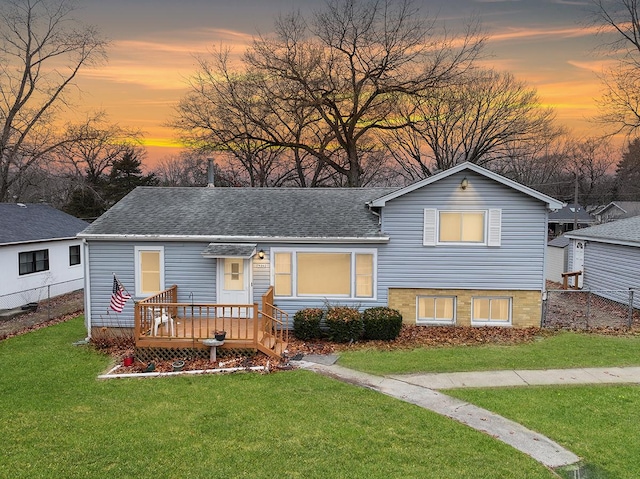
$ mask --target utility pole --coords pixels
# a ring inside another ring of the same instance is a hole
[[[578,207],[578,175],[576,171],[575,174],[574,172],[575,176],[574,197],[574,224],[573,229],[576,230],[578,229],[577,223]]]

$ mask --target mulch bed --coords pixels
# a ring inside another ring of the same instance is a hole
[[[313,354],[332,354],[349,350],[368,349],[388,350],[411,349],[422,347],[441,347],[466,345],[497,344],[506,345],[523,343],[532,341],[536,338],[553,334],[551,331],[538,328],[515,329],[491,327],[429,327],[410,325],[404,325],[397,339],[390,341],[360,341],[342,344],[324,340],[302,341],[291,337],[285,357],[278,359],[270,358],[262,354],[243,356],[225,355],[223,350],[216,365],[205,359],[185,359],[184,371],[205,369],[262,366],[266,367],[269,371],[287,369],[291,369],[290,358]],[[114,357],[119,362],[125,357],[133,353],[133,340],[128,338],[114,338],[111,345],[105,337],[103,341],[94,342],[94,346]],[[150,363],[135,361],[132,366],[118,368],[116,373],[133,373],[146,371]],[[173,361],[156,361],[153,365],[155,372],[169,372],[173,370]]]

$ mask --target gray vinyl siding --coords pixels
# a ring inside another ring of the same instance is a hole
[[[542,202],[483,176],[467,171],[444,179],[390,201],[382,209],[382,232],[390,237],[389,244],[379,247],[378,266],[379,291],[394,288],[494,289],[529,290],[542,290],[544,286],[544,262],[547,232],[547,216],[546,205]],[[423,217],[425,207],[441,210],[487,210],[495,208],[502,210],[501,247],[454,245],[423,246]],[[469,181],[469,187],[464,191],[458,186],[465,175]]]
[[[627,302],[629,296],[628,292],[629,288],[640,288],[640,248],[631,246],[615,245],[591,241],[587,241],[585,248],[584,271],[583,289],[597,291],[602,296],[621,302]],[[640,290],[634,294],[634,307],[640,307]]]
[[[114,242],[90,241],[90,268],[91,320],[93,326],[133,327],[133,300],[129,300],[121,314],[117,314],[109,309],[114,273],[129,292],[135,295],[135,246],[164,246],[165,287],[178,284],[178,302],[190,303],[193,297],[193,303],[216,303],[216,275],[217,259],[202,257],[201,253],[209,243],[191,242]],[[251,274],[252,278],[253,301],[261,306],[262,296],[269,289],[271,282],[270,247],[326,250],[342,248],[356,248],[376,249],[375,245],[323,245],[301,244],[286,245],[280,244],[258,244],[257,250],[264,249],[265,259],[253,258]],[[386,305],[386,289],[381,299],[379,289],[377,300],[360,299],[356,300],[343,299],[309,298],[291,299],[275,298],[276,306],[288,313],[291,327],[293,316],[298,310],[311,307],[323,307],[329,304],[349,305],[363,308]],[[142,297],[133,297],[138,301]]]
[[[108,326],[133,327],[133,300],[129,300],[120,315],[109,309],[114,273],[126,289],[137,300],[143,299],[135,296],[135,254],[134,250],[136,246],[164,246],[164,281],[165,287],[178,284],[178,302],[190,302],[192,292],[194,302],[205,302],[214,303],[216,299],[216,260],[204,258],[200,255],[208,243],[173,242],[115,242],[89,241],[90,296],[92,326]]]

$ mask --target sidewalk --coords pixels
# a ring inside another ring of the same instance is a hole
[[[578,369],[502,371],[392,375],[386,377],[376,376],[335,365],[336,356],[308,356],[297,362],[299,367],[362,387],[368,388],[401,400],[430,410],[455,420],[504,442],[550,468],[556,468],[578,463],[580,458],[548,438],[526,428],[519,424],[484,409],[458,399],[446,395],[436,390],[466,387],[491,387],[541,385],[628,383],[640,383],[640,367],[615,368],[584,368]]]
[[[419,386],[437,390],[461,388],[511,387],[518,386],[551,385],[605,384],[640,383],[640,367],[613,367],[609,368],[586,368],[564,369],[534,370],[509,370],[478,372],[428,373],[393,375],[387,377]]]

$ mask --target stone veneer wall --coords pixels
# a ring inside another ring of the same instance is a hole
[[[402,315],[404,323],[412,324],[416,323],[417,296],[456,296],[456,326],[471,326],[471,297],[484,296],[512,297],[512,326],[520,328],[541,326],[542,308],[542,291],[492,290],[457,290],[435,289],[411,289],[389,288],[388,304],[390,308],[397,309]]]

